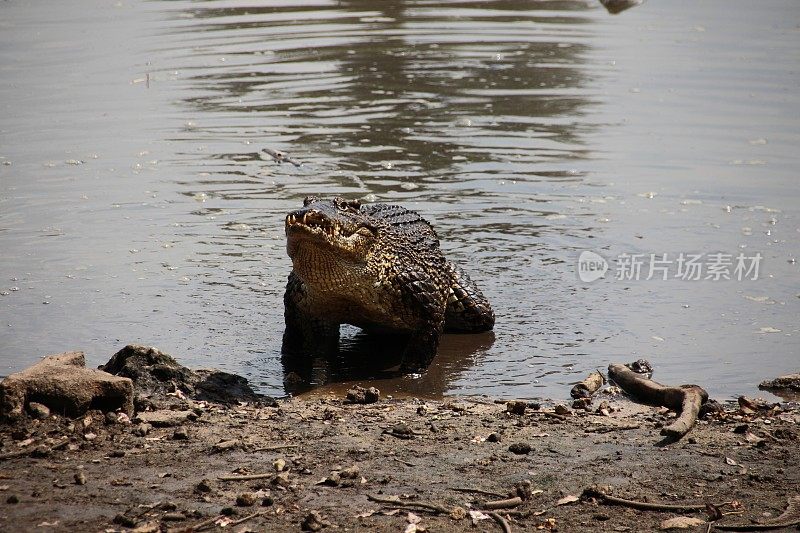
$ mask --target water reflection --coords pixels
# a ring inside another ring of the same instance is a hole
[[[563,251],[538,241],[542,232],[559,232],[559,244],[593,229],[569,223],[562,227],[546,220],[562,211],[553,187],[580,185],[583,173],[566,167],[590,154],[581,137],[595,126],[577,122],[591,103],[583,60],[588,50],[584,2],[431,3],[348,0],[331,5],[244,7],[193,4],[175,15],[187,20],[178,59],[168,67],[184,73],[186,109],[200,118],[177,141],[204,144],[202,154],[186,149],[180,164],[203,175],[186,183],[190,197],[201,191],[210,206],[197,213],[202,217],[214,216],[221,228],[248,226],[273,227],[278,215],[309,194],[340,195],[403,203],[434,219],[447,253],[480,281],[507,319],[498,328],[499,342],[445,340],[440,357],[443,366],[420,383],[401,379],[391,385],[440,395],[484,354],[500,359],[519,342],[515,324],[530,322],[534,304],[525,295],[531,274],[530,252],[535,251],[553,263]],[[375,355],[386,350],[355,335],[339,359],[289,369],[316,383],[386,375],[386,359]],[[253,145],[286,151],[305,163],[299,168],[276,164],[268,157],[261,157]],[[284,273],[277,267],[262,281],[266,298],[281,293]],[[265,253],[270,264],[287,265],[279,245]],[[283,327],[279,309],[268,309],[266,320],[277,328]],[[581,337],[559,333],[558,346],[578,345]],[[510,269],[519,284],[491,278]],[[225,248],[247,243],[247,235],[236,244],[220,235]],[[234,139],[250,143],[235,149]],[[235,264],[218,262],[223,271]]]

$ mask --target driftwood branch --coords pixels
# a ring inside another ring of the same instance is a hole
[[[586,379],[572,387],[570,394],[572,398],[578,399],[581,398],[589,398],[605,383],[605,379],[601,373],[596,371],[589,375]]]
[[[789,498],[787,507],[783,513],[772,521],[767,523],[753,524],[745,524],[735,525],[737,524],[723,525],[713,524],[714,529],[722,531],[738,531],[742,532],[753,531],[765,531],[791,528],[800,525],[800,496],[794,496],[793,498]]]
[[[428,511],[445,514],[450,514],[452,510],[442,506],[418,501],[402,501],[396,496],[383,497],[369,494],[366,496],[370,501],[396,507],[409,507],[427,510]]]
[[[641,510],[654,511],[680,512],[681,511],[703,511],[707,508],[705,503],[672,504],[645,502],[621,498],[608,495],[595,488],[585,488],[581,497],[588,498],[593,498],[608,504],[619,505]]]
[[[494,512],[490,512],[486,514],[496,521],[501,527],[504,533],[512,533],[511,527],[507,520],[498,513]]]
[[[486,509],[494,510],[499,509],[505,509],[512,508],[520,506],[523,502],[522,498],[517,496],[517,497],[510,498],[501,500],[489,501],[486,502],[481,505],[481,508]]]
[[[671,424],[662,428],[661,434],[672,439],[679,439],[689,432],[696,422],[701,407],[708,399],[708,394],[704,389],[696,385],[682,385],[678,387],[665,386],[644,377],[632,371],[622,364],[611,364],[608,369],[609,377],[613,381],[629,395],[648,403],[666,407],[680,412],[678,418]]]
[[[273,477],[276,473],[262,473],[258,474],[241,475],[225,476],[220,476],[217,478],[221,481],[244,481],[255,480]]]

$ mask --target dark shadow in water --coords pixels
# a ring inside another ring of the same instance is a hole
[[[418,377],[404,376],[397,371],[406,341],[405,336],[373,335],[359,331],[351,336],[343,337],[338,352],[328,357],[283,356],[284,382],[286,393],[296,395],[311,392],[327,392],[345,390],[354,382],[369,381],[375,386],[396,394],[438,399],[448,390],[461,373],[475,365],[480,355],[489,349],[495,340],[494,332],[475,334],[447,334],[443,336],[436,358],[424,374]]]

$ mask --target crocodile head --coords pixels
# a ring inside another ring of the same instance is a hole
[[[303,277],[303,273],[313,269],[319,270],[330,269],[332,262],[362,265],[366,263],[367,256],[377,239],[378,229],[365,214],[360,212],[360,205],[358,201],[347,200],[337,197],[332,200],[321,200],[315,197],[307,197],[302,208],[287,214],[285,222],[287,241],[287,253],[292,260],[296,271]]]

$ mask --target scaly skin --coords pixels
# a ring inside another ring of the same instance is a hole
[[[286,327],[282,351],[288,354],[324,355],[336,350],[339,337],[339,326],[346,323],[371,331],[408,333],[408,343],[403,353],[400,371],[408,373],[425,371],[435,356],[442,331],[477,332],[492,330],[494,323],[494,313],[482,293],[463,271],[442,256],[437,235],[430,224],[416,213],[396,205],[367,204],[335,198],[331,202],[308,197],[302,208],[286,215],[287,252],[293,263],[284,299]]]

